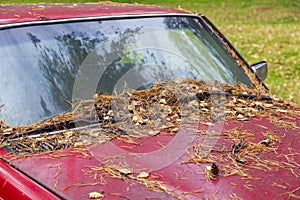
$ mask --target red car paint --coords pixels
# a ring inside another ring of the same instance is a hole
[[[51,4],[19,5],[0,5],[0,24],[5,24],[21,22],[51,20],[55,19],[78,18],[87,17],[102,16],[125,15],[149,14],[178,13],[188,13],[180,10],[171,9],[155,6],[150,6],[130,4],[106,3],[98,3],[96,4]]]
[[[57,196],[51,193],[46,189],[33,181],[30,178],[23,174],[19,172],[8,164],[2,160],[0,160],[0,176],[1,190],[0,195],[1,199],[29,199],[27,200],[34,199],[41,199],[46,200],[46,199],[50,200],[59,199]]]
[[[47,185],[52,186],[73,199],[88,199],[88,194],[93,191],[101,191],[106,199],[170,199],[176,199],[173,195],[162,192],[156,192],[148,190],[146,186],[130,181],[124,175],[124,180],[117,179],[107,176],[101,171],[91,171],[90,166],[101,167],[102,157],[97,155],[97,151],[104,152],[108,152],[112,149],[109,142],[90,149],[69,149],[22,158],[17,158],[7,154],[1,154],[9,160],[20,169],[27,172],[30,176]],[[299,180],[296,175],[300,173],[300,168],[296,168],[294,172],[281,168],[277,171],[252,169],[250,173],[254,178],[252,179],[244,179],[240,176],[219,177],[210,181],[205,180],[204,168],[209,164],[182,164],[187,158],[187,152],[172,164],[156,171],[152,172],[149,178],[163,183],[165,187],[175,194],[184,196],[187,199],[205,199],[206,197],[213,196],[217,199],[229,199],[230,195],[234,194],[243,199],[285,199],[289,196],[285,192],[295,190],[299,185]],[[283,137],[276,153],[265,154],[266,158],[288,162],[284,156],[296,152],[300,152],[299,141],[299,129],[290,130],[290,129],[279,128],[264,117],[257,117],[247,122],[231,121],[226,124],[223,131],[223,135],[228,130],[238,127],[257,134],[253,139],[258,141],[263,138],[260,133],[267,129],[279,133]],[[149,152],[153,151],[153,146],[159,149],[160,147],[168,144],[174,136],[166,135],[161,135],[156,137],[143,138],[138,145],[131,144],[119,141],[115,141],[113,144],[121,148],[134,152]],[[216,147],[228,146],[229,144],[220,137],[217,143]],[[299,154],[293,158],[294,164],[300,162]],[[300,126],[300,116],[292,119]],[[294,194],[299,196],[299,190]],[[30,184],[25,183],[26,187]],[[201,128],[205,129],[205,125]]]
[[[102,171],[95,170],[103,164],[105,158],[114,154],[111,150],[113,146],[140,153],[158,150],[174,140],[175,135],[158,135],[154,137],[143,138],[139,140],[137,145],[117,140],[84,149],[68,149],[24,157],[17,157],[9,154],[3,150],[0,151],[0,156],[18,169],[13,168],[3,161],[0,162],[0,199],[57,199],[61,198],[82,199],[87,199],[90,192],[97,191],[103,194],[105,199],[176,199],[178,194],[187,199],[204,199],[208,198],[221,199],[239,198],[246,199],[285,199],[300,195],[300,190],[296,190],[300,184],[298,177],[300,173],[300,158],[299,154],[300,148],[299,128],[291,129],[281,128],[265,117],[256,117],[247,122],[233,121],[227,121],[221,134],[226,134],[226,130],[241,127],[241,130],[247,130],[254,134],[253,140],[259,141],[263,139],[262,133],[267,129],[281,134],[282,139],[277,151],[262,155],[270,159],[281,160],[290,165],[295,165],[295,170],[291,171],[281,168],[277,171],[252,169],[249,173],[255,178],[247,180],[240,176],[217,177],[211,180],[206,180],[204,170],[208,164],[198,163],[181,164],[188,158],[188,151],[184,153],[171,164],[160,169],[152,171],[149,176],[149,180],[160,182],[165,187],[167,192],[159,190],[149,190],[147,185],[140,184],[124,175],[124,179],[119,179],[108,176]],[[46,5],[0,5],[0,24],[7,24],[21,22],[81,17],[124,15],[160,13],[183,13],[184,11],[163,8],[152,6],[107,4],[62,4]],[[220,149],[225,146],[230,149],[231,145],[220,136],[216,145]],[[292,116],[284,118],[300,127],[300,116]],[[288,158],[283,155],[293,154],[293,159]],[[201,125],[201,129],[207,129],[206,125]],[[139,172],[133,172],[133,177],[137,176]],[[18,170],[26,172],[25,176]],[[53,187],[55,191],[46,190]],[[277,121],[283,117],[277,116]],[[193,140],[192,146],[198,140]],[[196,138],[201,140],[201,135]],[[296,191],[291,193],[288,191]]]

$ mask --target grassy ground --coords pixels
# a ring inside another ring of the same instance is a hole
[[[179,7],[187,10],[204,14],[210,18],[215,24],[235,46],[246,59],[250,63],[254,63],[263,60],[268,61],[269,67],[269,75],[265,82],[273,93],[279,96],[294,102],[300,103],[300,2],[292,0],[239,0],[229,0],[225,1],[213,0],[191,0],[187,1],[183,0],[166,0],[162,1],[156,0],[114,0],[120,2],[124,2],[152,4],[178,8]],[[3,0],[0,3],[23,3],[54,2],[85,2],[83,0]],[[94,0],[87,0],[91,2]]]

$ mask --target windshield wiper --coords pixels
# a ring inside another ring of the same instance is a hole
[[[32,138],[36,138],[41,136],[42,135],[52,135],[60,133],[66,130],[79,130],[83,129],[96,127],[103,123],[115,123],[128,120],[132,118],[128,117],[125,117],[127,118],[115,119],[105,119],[97,120],[90,118],[71,120],[65,121],[41,127],[24,132],[21,132],[16,134],[12,137],[9,138],[9,141],[12,141],[17,140],[25,136],[31,137]],[[126,134],[126,132],[122,130],[117,130],[123,134]]]
[[[47,132],[47,133],[55,131],[57,132],[58,131],[60,132],[67,129],[74,129],[76,126],[77,121],[78,123],[82,122],[87,123],[91,121],[83,120],[67,120],[69,121],[65,121],[54,124],[48,125],[34,129],[27,131],[18,133],[9,139],[11,141],[18,139],[21,137],[25,136],[29,136],[33,135]]]

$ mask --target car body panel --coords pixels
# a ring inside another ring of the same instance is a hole
[[[0,180],[1,186],[0,195],[1,199],[18,199],[22,200],[29,199],[27,200],[33,199],[37,199],[35,200],[42,199],[44,200],[49,199],[47,200],[61,199],[37,183],[35,182],[25,175],[13,168],[7,163],[2,160],[0,160]]]
[[[111,145],[134,152],[142,153],[152,151],[156,148],[160,148],[166,145],[174,139],[174,135],[160,135],[153,137],[142,138],[135,144],[119,141],[108,142],[87,148],[69,149],[32,156],[18,157],[7,155],[12,164],[25,171],[31,176],[44,184],[57,189],[73,199],[88,199],[89,193],[95,191],[100,192],[104,195],[104,199],[145,199],[149,198],[174,199],[178,198],[189,199],[202,199],[210,197],[217,199],[229,199],[235,197],[239,197],[243,199],[278,199],[287,198],[289,193],[298,187],[300,181],[297,177],[300,173],[299,167],[293,170],[287,166],[293,166],[300,162],[299,132],[300,120],[300,116],[279,116],[277,120],[286,119],[297,126],[294,128],[282,128],[276,123],[265,117],[257,117],[253,118],[249,121],[227,121],[221,134],[226,134],[227,131],[238,129],[241,131],[246,131],[255,134],[248,140],[258,142],[263,140],[263,133],[267,131],[276,132],[281,139],[280,143],[277,147],[276,151],[261,155],[260,159],[264,160],[279,160],[283,167],[278,167],[276,163],[274,166],[267,163],[263,164],[261,169],[251,169],[251,162],[242,164],[234,162],[241,168],[246,166],[249,176],[233,175],[226,175],[222,170],[219,177],[209,180],[205,177],[205,167],[210,165],[210,163],[186,162],[191,154],[191,149],[187,148],[186,152],[171,164],[162,168],[149,173],[148,181],[153,181],[154,186],[148,185],[142,181],[136,178],[140,172],[133,172],[132,175],[115,177],[106,171],[102,167],[108,157],[115,158],[114,163],[122,163],[115,157],[119,154],[111,151]],[[215,146],[216,149],[220,149],[225,146],[228,150],[232,144],[228,142],[225,138],[221,136]],[[229,160],[225,162],[215,163],[222,169],[228,163],[233,162]],[[192,146],[201,140],[201,135],[194,138]],[[200,129],[207,129],[207,126],[201,124]],[[223,154],[211,152],[217,156],[221,156]],[[170,154],[176,153],[176,149],[173,149]],[[298,190],[294,195],[300,195]]]
[[[170,9],[156,6],[149,6],[134,4],[105,3],[96,3],[94,4],[20,4],[0,5],[0,24],[18,23],[22,22],[37,21],[44,21],[51,20],[64,19],[103,16],[131,15],[152,14],[180,13],[189,13],[181,10]]]

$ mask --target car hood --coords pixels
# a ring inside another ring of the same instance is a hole
[[[178,13],[185,14],[189,13],[181,10],[171,9],[161,7],[157,6],[150,6],[138,4],[130,4],[111,2],[96,2],[98,3],[70,4],[66,3],[28,4],[0,4],[0,24],[6,24],[24,22],[41,21],[63,19],[76,18],[89,17],[118,16],[125,15],[148,14],[155,14]]]
[[[2,156],[13,165],[40,183],[54,190],[67,198],[74,199],[90,199],[89,195],[97,194],[106,199],[215,199],[279,199],[300,196],[299,186],[300,166],[299,144],[300,140],[300,120],[299,111],[296,115],[279,114],[275,116],[256,116],[246,120],[238,120],[230,119],[223,122],[225,123],[200,121],[196,133],[190,128],[196,124],[190,123],[184,127],[172,127],[167,131],[131,140],[124,137],[84,147],[83,146],[34,155],[18,157],[3,152]]]

